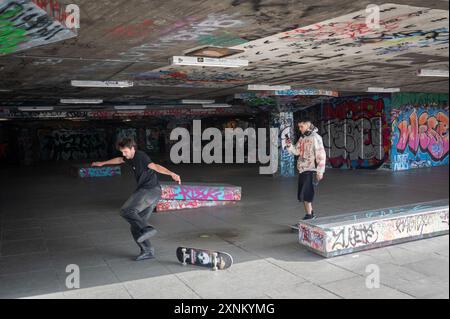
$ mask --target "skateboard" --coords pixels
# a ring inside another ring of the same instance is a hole
[[[190,264],[210,268],[215,271],[216,270],[223,270],[229,268],[233,263],[233,259],[231,255],[227,253],[215,251],[200,249],[184,247],[178,247],[176,252],[178,260],[184,265]]]

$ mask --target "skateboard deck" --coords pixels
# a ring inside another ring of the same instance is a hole
[[[190,264],[210,268],[213,270],[223,270],[229,268],[233,263],[233,259],[231,255],[227,253],[209,250],[193,248],[183,247],[178,247],[176,252],[178,260],[184,265]]]

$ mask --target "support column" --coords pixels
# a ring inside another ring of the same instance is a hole
[[[286,145],[286,134],[293,143],[294,141],[294,119],[292,110],[284,108],[279,108],[274,110],[271,114],[271,127],[278,128],[279,130],[278,142],[279,148],[278,156],[279,156],[278,160],[279,164],[277,173],[274,175],[285,177],[291,177],[295,176],[295,157],[288,152]]]

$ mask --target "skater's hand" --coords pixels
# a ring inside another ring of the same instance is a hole
[[[181,184],[181,180],[180,176],[176,174],[172,174],[171,176],[173,180],[179,184]]]
[[[96,167],[100,167],[104,165],[103,164],[102,162],[94,162],[93,161],[92,166]]]
[[[322,180],[323,178],[323,174],[319,173],[317,173],[316,177],[318,182]]]

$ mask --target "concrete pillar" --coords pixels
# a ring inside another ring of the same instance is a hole
[[[285,177],[291,177],[295,176],[295,157],[288,152],[286,148],[286,135],[290,138],[292,142],[295,142],[294,133],[294,118],[292,110],[286,107],[279,103],[278,103],[278,108],[273,110],[271,114],[271,127],[277,128],[279,129],[278,146],[279,144],[278,161],[279,165],[277,173],[274,175]]]

